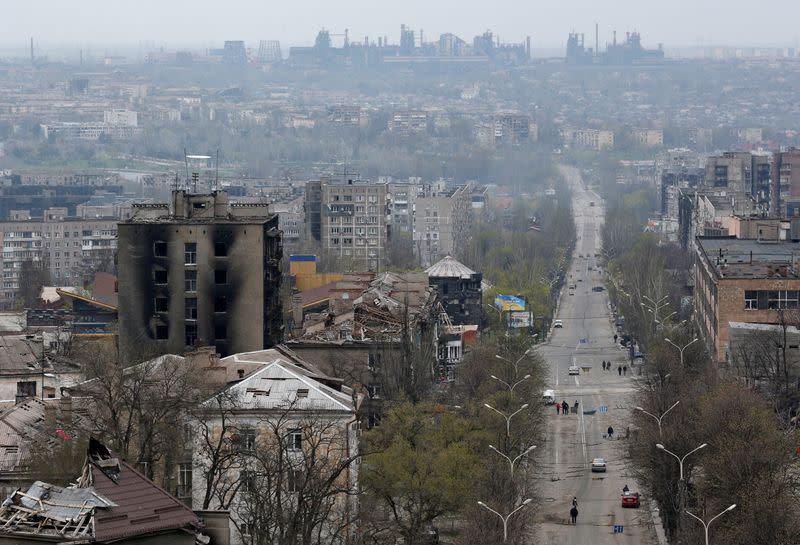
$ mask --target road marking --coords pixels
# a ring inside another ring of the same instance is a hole
[[[588,461],[587,458],[586,430],[585,425],[585,421],[584,416],[583,407],[579,407],[580,411],[580,415],[582,434],[582,449],[584,460],[584,467],[586,467]],[[581,399],[583,402],[583,398],[581,395]],[[578,382],[576,377],[576,383]]]

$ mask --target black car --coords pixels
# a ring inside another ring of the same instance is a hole
[[[593,293],[594,292],[600,292],[604,291],[604,287],[602,286],[596,286],[592,288]]]

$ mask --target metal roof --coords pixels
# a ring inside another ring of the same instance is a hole
[[[446,257],[434,264],[425,271],[429,277],[470,279],[476,272],[472,270],[451,256],[446,256]]]

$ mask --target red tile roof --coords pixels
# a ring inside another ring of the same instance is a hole
[[[111,476],[113,472],[106,473],[92,461],[91,468],[94,488],[98,494],[116,503],[117,507],[95,511],[95,539],[101,542],[165,531],[190,527],[198,523],[198,517],[184,504],[148,479],[125,462],[120,460],[120,470],[115,480]]]

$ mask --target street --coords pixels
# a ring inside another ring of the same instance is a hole
[[[597,271],[603,210],[600,196],[581,187],[578,170],[567,167],[561,167],[573,188],[574,200],[573,205],[577,228],[577,245],[555,317],[563,321],[563,328],[555,328],[548,342],[537,348],[550,369],[547,388],[555,390],[556,402],[566,401],[572,408],[578,400],[578,414],[557,414],[554,406],[548,407],[546,443],[539,450],[540,479],[537,484],[542,502],[537,514],[537,542],[549,545],[595,545],[625,543],[656,543],[646,502],[638,509],[622,509],[620,503],[621,490],[626,483],[633,492],[639,488],[627,474],[624,457],[625,440],[634,389],[633,372],[627,360],[628,352],[615,345],[606,291],[592,291],[593,287],[602,286],[602,273]],[[590,473],[591,459],[601,457],[607,461],[607,473]],[[576,526],[568,523],[572,497],[577,497],[579,513]],[[580,366],[580,375],[569,375],[569,366]],[[602,371],[602,360],[613,362],[610,371]],[[628,365],[627,376],[619,376],[618,367]],[[605,437],[609,425],[614,428],[614,440]],[[614,533],[615,526],[621,526],[622,533]],[[594,409],[595,414],[583,414]]]

